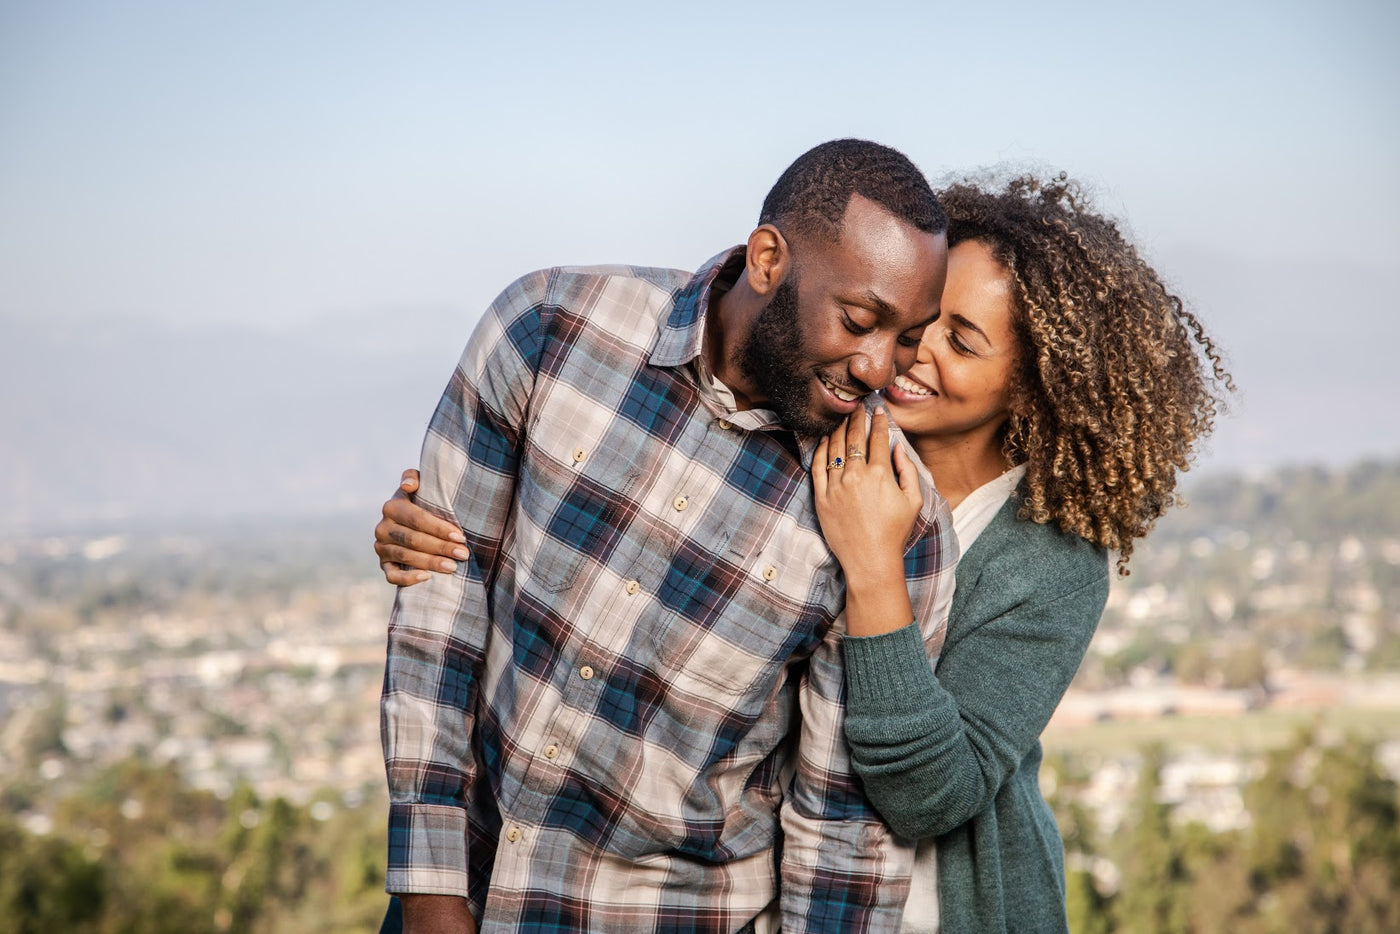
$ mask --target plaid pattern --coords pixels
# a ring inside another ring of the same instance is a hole
[[[487,930],[735,930],[758,916],[761,931],[780,906],[784,931],[896,930],[913,852],[890,837],[849,770],[844,740],[839,640],[844,591],[838,565],[820,537],[807,471],[813,445],[798,441],[768,410],[723,411],[701,394],[691,364],[700,352],[708,293],[731,251],[696,273],[626,267],[546,270],[508,286],[480,322],[431,421],[422,452],[422,504],[461,523],[473,556],[456,572],[398,592],[392,616],[381,719],[391,796],[389,891],[466,895]],[[931,656],[940,649],[955,550],[945,504],[931,489],[906,567]]]

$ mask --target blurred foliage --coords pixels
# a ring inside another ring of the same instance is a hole
[[[1300,732],[1290,745],[1267,754],[1261,773],[1244,787],[1249,824],[1246,829],[1214,833],[1200,824],[1175,822],[1160,793],[1161,748],[1145,749],[1136,792],[1122,830],[1099,851],[1092,837],[1082,832],[1083,811],[1075,802],[1075,791],[1087,775],[1060,757],[1046,763],[1058,780],[1050,799],[1065,832],[1069,869],[1067,904],[1072,931],[1177,932],[1392,934],[1400,929],[1400,788],[1380,767],[1373,744],[1356,738],[1333,740],[1314,730]],[[1118,866],[1122,873],[1106,882],[1083,868],[1100,862]]]
[[[1171,509],[1133,553],[1130,577],[1115,580],[1097,639],[1079,673],[1077,684],[1087,689],[1112,688],[1160,676],[1203,687],[1268,692],[1275,671],[1400,670],[1400,461],[1366,461],[1344,469],[1287,468],[1261,476],[1234,475],[1194,478],[1186,490],[1184,507]]]
[[[174,768],[153,768],[131,759],[101,773],[79,791],[56,803],[50,831],[41,835],[24,830],[12,820],[0,817],[0,916],[6,919],[2,929],[20,934],[61,931],[76,934],[313,934],[375,930],[388,902],[383,890],[385,848],[384,809],[379,803],[350,810],[325,801],[300,807],[280,798],[264,801],[243,785],[227,800],[184,786]]]
[[[176,770],[129,760],[103,772],[55,806],[49,831],[35,834],[0,816],[0,916],[14,933],[61,931],[77,934],[214,934],[310,934],[375,930],[387,902],[382,890],[385,846],[383,801],[349,809],[324,800],[299,807],[279,797],[264,801],[245,785],[225,799],[184,786]],[[1086,934],[1114,932],[1224,932],[1247,934],[1400,931],[1400,789],[1379,765],[1373,744],[1355,738],[1333,739],[1315,730],[1300,732],[1290,745],[1266,754],[1259,772],[1244,788],[1249,827],[1220,833],[1175,820],[1158,784],[1165,756],[1160,746],[1145,749],[1136,792],[1119,831],[1104,837],[1077,797],[1095,770],[1061,754],[1047,760],[1051,800],[1064,833],[1067,855],[1067,904],[1072,930]]]

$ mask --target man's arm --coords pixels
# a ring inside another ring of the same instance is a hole
[[[381,704],[381,727],[390,796],[388,892],[468,897],[468,810],[476,774],[471,748],[480,673],[489,628],[488,591],[498,569],[517,477],[524,424],[537,367],[547,273],[535,273],[512,284],[490,307],[475,330],[430,423],[422,449],[420,504],[461,527],[469,554],[453,574],[435,575],[421,586],[399,589],[390,619],[387,664]]]
[[[403,894],[400,898],[403,915],[403,931],[407,934],[477,934],[477,925],[467,900],[458,896],[442,895],[417,895]]]
[[[852,768],[844,733],[844,679],[840,641],[845,627],[843,615],[813,655],[799,690],[802,717],[796,776],[782,807],[783,838],[782,891],[783,931],[898,931],[914,856],[911,844],[896,840],[866,798]],[[911,600],[930,656],[935,656],[942,641],[957,551],[947,506],[935,492],[920,532],[904,559]],[[937,524],[928,520],[936,507]]]

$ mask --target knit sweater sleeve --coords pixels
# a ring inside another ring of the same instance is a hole
[[[958,571],[947,639],[935,673],[925,656],[917,625],[884,635],[844,640],[847,699],[846,731],[854,766],[872,802],[896,833],[909,839],[944,834],[991,807],[995,797],[1036,742],[1080,664],[1108,596],[1108,569],[1104,550],[1056,530],[1014,519],[1014,497],[963,558]]]

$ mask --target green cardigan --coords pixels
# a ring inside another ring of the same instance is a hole
[[[886,635],[845,640],[847,703],[846,731],[855,767],[871,800],[897,834],[909,839],[936,836],[941,929],[945,932],[1066,931],[1063,845],[1054,818],[1039,789],[1040,735],[1079,666],[1106,601],[1109,586],[1107,552],[1078,537],[1016,518],[1020,497],[1012,496],[960,560],[945,641],[935,674],[927,662],[916,625]]]

